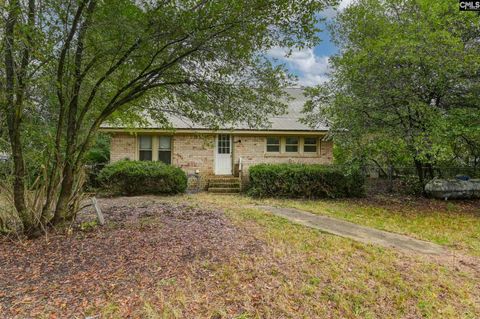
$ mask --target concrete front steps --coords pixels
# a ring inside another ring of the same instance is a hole
[[[238,177],[230,176],[216,176],[210,178],[208,182],[208,186],[207,190],[211,193],[222,194],[228,194],[239,193],[241,188],[240,187],[240,180]]]

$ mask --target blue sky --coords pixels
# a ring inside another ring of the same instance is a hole
[[[286,56],[287,51],[283,48],[277,47],[269,51],[269,55],[285,65],[290,72],[298,77],[298,85],[305,86],[313,86],[324,82],[328,80],[329,64],[329,57],[338,52],[338,50],[330,40],[330,36],[328,30],[324,30],[319,34],[322,41],[320,44],[313,48],[293,51],[291,55]],[[342,0],[337,10],[329,9],[324,11],[322,15],[329,19],[333,18],[337,12],[342,10],[354,0]],[[323,25],[319,25],[321,29],[325,29]]]

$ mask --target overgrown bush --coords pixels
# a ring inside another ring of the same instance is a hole
[[[97,135],[94,143],[85,156],[86,163],[89,165],[107,164],[109,160],[110,154],[110,141],[111,137],[107,134],[101,133]]]
[[[249,195],[257,197],[278,197],[309,198],[326,198],[353,197],[362,196],[364,193],[364,179],[362,175],[359,171],[353,171],[347,172],[333,166],[317,165],[287,164],[261,164],[250,167],[249,171],[250,181]]]
[[[0,181],[2,180],[6,180],[7,178],[11,176],[12,172],[11,168],[12,164],[10,161],[6,161],[0,160]]]
[[[420,196],[423,195],[424,191],[424,187],[417,176],[415,175],[404,175],[406,176],[401,176],[399,179],[398,191],[406,195]]]
[[[96,137],[95,141],[93,145],[86,154],[85,157],[86,167],[85,165],[86,176],[85,191],[94,191],[100,187],[97,177],[99,173],[108,163],[110,156],[110,135],[103,133],[99,133]]]
[[[181,193],[185,191],[187,187],[187,175],[179,168],[159,162],[147,161],[135,161],[123,160],[108,165],[99,172],[98,180],[101,186],[108,192],[113,194],[130,195],[155,194],[172,194]]]

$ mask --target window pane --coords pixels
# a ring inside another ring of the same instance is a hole
[[[152,137],[150,136],[140,136],[140,149],[152,149]]]
[[[277,137],[271,137],[267,138],[267,144],[271,144],[278,145],[280,144],[280,139]]]
[[[280,152],[280,138],[278,137],[267,137],[267,152]]]
[[[316,145],[317,144],[316,139],[317,138],[305,138],[304,140],[304,144]]]
[[[141,150],[139,155],[140,155],[139,157],[141,161],[151,161],[152,159],[152,151],[145,151]]]
[[[286,149],[285,147],[286,152],[298,152],[298,146],[296,145],[286,145]]]
[[[267,152],[280,152],[280,146],[278,145],[267,145]]]
[[[218,138],[217,148],[218,150],[218,154],[230,154],[230,135],[219,135]]]
[[[159,151],[158,160],[166,164],[171,164],[171,151]]]
[[[286,142],[285,151],[288,152],[298,152],[298,141],[299,141],[298,137],[288,137],[286,138]]]
[[[298,138],[296,137],[287,137],[286,140],[286,144],[298,144]]]
[[[304,145],[304,152],[310,152],[315,153],[317,152],[317,148],[316,145]]]
[[[169,136],[160,136],[159,141],[159,149],[166,150],[170,150],[171,148],[171,137]]]

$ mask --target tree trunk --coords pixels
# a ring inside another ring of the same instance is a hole
[[[387,191],[388,193],[392,193],[393,191],[393,179],[394,169],[392,164],[389,164],[388,167],[388,184]]]
[[[88,3],[85,17],[79,28],[79,32],[76,47],[74,61],[74,83],[71,94],[71,99],[68,105],[67,130],[65,156],[65,165],[63,171],[63,175],[60,192],[55,211],[53,220],[53,224],[57,224],[72,220],[75,216],[75,205],[71,205],[71,200],[74,194],[74,186],[78,173],[81,162],[77,160],[83,155],[81,151],[77,152],[77,141],[82,123],[77,119],[79,103],[79,98],[81,86],[83,80],[82,71],[82,67],[84,48],[84,40],[96,5],[96,1],[84,1],[77,14],[83,12],[83,5]],[[59,65],[60,75],[63,74],[63,65]],[[79,14],[76,22],[81,22]],[[59,126],[58,130],[62,130],[62,126]],[[76,30],[76,25],[71,30]],[[58,80],[62,80],[62,75]]]
[[[419,179],[419,180],[423,187],[425,185],[424,180],[424,174],[423,163],[420,161],[416,159],[414,159],[415,167],[416,167],[417,175]]]
[[[9,136],[14,167],[13,193],[14,199],[14,205],[23,224],[24,230],[26,233],[33,231],[34,222],[31,215],[27,212],[25,196],[25,169],[21,139],[21,133],[20,129],[22,112],[21,112],[23,100],[15,101],[16,88],[16,83],[19,77],[15,74],[14,41],[15,43],[15,28],[17,21],[17,16],[20,9],[19,1],[11,1],[8,14],[5,25],[4,61],[5,65],[5,86],[7,122]],[[21,91],[19,96],[23,96]]]
[[[60,191],[56,205],[54,216],[52,222],[55,225],[57,225],[67,221],[69,221],[69,217],[71,217],[68,211],[68,205],[72,196],[72,192],[74,183],[74,169],[71,163],[67,162],[64,168],[62,181]]]
[[[75,130],[76,124],[75,118],[76,110],[76,98],[72,104],[69,111],[69,116],[67,130],[67,144],[65,150],[65,159],[60,190],[52,223],[57,224],[68,221],[70,215],[68,211],[68,205],[72,196],[72,192],[75,179],[75,174],[76,170],[75,165],[75,157],[76,141],[77,135]]]
[[[16,123],[15,119],[11,118],[13,116],[9,116],[9,134],[14,166],[14,177],[13,186],[14,204],[16,209],[23,224],[24,229],[27,233],[31,231],[34,225],[34,220],[33,222],[32,217],[27,211],[25,197],[25,169],[19,127],[19,122]]]
[[[435,174],[434,173],[433,165],[430,163],[429,162],[426,166],[429,179],[433,179]]]

